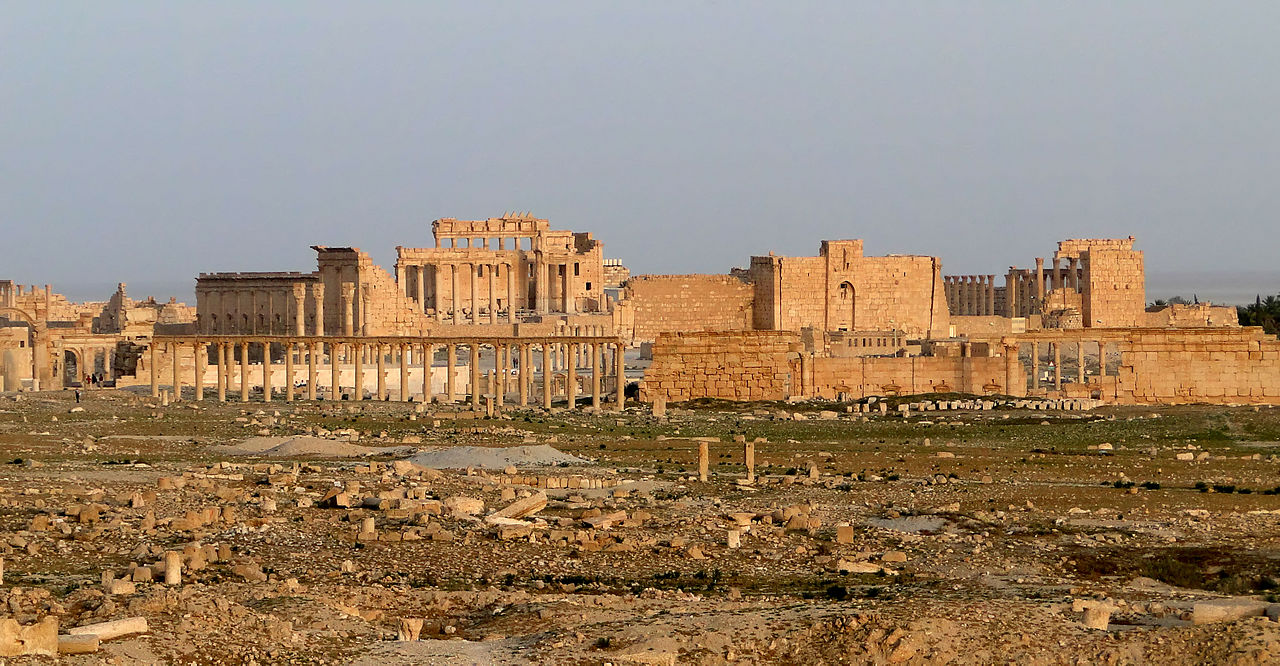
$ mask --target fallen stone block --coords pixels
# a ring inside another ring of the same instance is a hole
[[[535,514],[544,509],[547,504],[547,495],[541,491],[528,497],[520,499],[497,511],[490,515],[493,517],[519,519]]]
[[[74,627],[68,630],[68,634],[73,636],[86,635],[96,635],[100,641],[108,641],[122,636],[145,633],[149,631],[148,623],[145,617],[138,616],[124,619]]]
[[[1264,615],[1269,603],[1249,598],[1233,598],[1198,602],[1193,605],[1192,612],[1192,623],[1198,625],[1233,621],[1246,617]]]
[[[56,655],[58,651],[58,620],[53,617],[47,617],[40,622],[29,625],[21,625],[14,619],[0,619],[0,656]]]

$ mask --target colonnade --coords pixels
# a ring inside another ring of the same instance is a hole
[[[287,288],[273,287],[213,288],[198,294],[203,301],[199,307],[200,311],[210,313],[209,319],[198,322],[200,331],[207,334],[323,335],[324,314],[324,286],[321,281],[305,282],[292,282]],[[308,299],[312,306],[308,315]]]
[[[415,260],[402,257],[396,266],[397,282],[404,296],[413,300],[421,313],[433,313],[437,322],[457,324],[498,323],[502,320],[515,324],[519,310],[541,313],[561,312],[575,314],[578,310],[575,296],[580,265],[575,261],[553,262],[527,261],[512,252],[510,257],[497,256],[491,261],[463,260]]]
[[[1046,390],[1062,391],[1066,375],[1063,371],[1063,358],[1070,358],[1070,351],[1074,351],[1076,365],[1074,383],[1081,385],[1086,384],[1089,376],[1104,377],[1108,375],[1107,366],[1108,346],[1117,341],[1107,339],[1060,338],[1056,339],[1035,339],[1031,340],[1005,339],[1003,345],[1006,362],[1007,389],[1013,395],[1026,395],[1028,391],[1034,393]],[[1021,359],[1022,345],[1029,345],[1030,377],[1029,382],[1027,370]],[[1087,362],[1089,348],[1096,350],[1096,372],[1090,372]],[[1041,363],[1043,357],[1052,369],[1052,375],[1042,380]]]
[[[158,350],[164,346],[170,357],[174,399],[181,399],[184,383],[193,386],[195,401],[207,399],[206,365],[211,357],[217,371],[213,388],[218,401],[225,401],[238,390],[239,401],[251,401],[254,380],[258,380],[265,401],[275,398],[273,380],[278,358],[283,359],[284,375],[281,384],[285,401],[316,400],[324,378],[319,366],[328,363],[328,399],[346,395],[352,401],[364,400],[365,372],[375,372],[373,399],[391,400],[387,364],[399,365],[398,400],[408,402],[417,394],[425,401],[455,403],[466,396],[477,411],[487,395],[497,410],[510,401],[523,408],[539,398],[544,409],[563,399],[571,409],[577,406],[581,379],[582,397],[590,397],[592,407],[603,408],[606,393],[612,393],[612,405],[619,410],[624,405],[626,385],[623,342],[614,337],[578,336],[463,338],[371,337],[159,336],[153,340],[149,353],[152,396],[159,396],[161,375],[158,364]],[[432,386],[434,358],[441,349],[445,355],[443,391],[436,392]],[[250,351],[261,352],[262,362],[255,367],[250,361]],[[416,386],[411,383],[411,371],[421,369],[422,377]],[[191,374],[184,370],[183,359],[194,357]],[[457,361],[460,352],[465,352],[468,361],[460,366]],[[467,382],[460,381],[459,371],[470,374]],[[343,381],[344,369],[350,369],[350,380]],[[612,392],[608,391],[608,379],[613,378]]]
[[[996,314],[995,287],[995,275],[967,275],[963,276],[943,276],[947,300],[951,314],[965,316],[992,316]]]

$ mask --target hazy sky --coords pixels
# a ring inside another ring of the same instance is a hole
[[[599,2],[0,2],[0,278],[52,284],[75,298],[105,298],[118,281],[188,297],[201,270],[314,270],[313,244],[359,246],[390,270],[396,245],[427,246],[435,217],[482,218],[517,209],[550,219],[555,228],[592,232],[636,273],[724,272],[758,253],[814,255],[823,238],[865,238],[868,253],[938,254],[947,273],[996,273],[1050,254],[1059,238],[1137,235],[1150,271],[1275,269],[1280,164],[1280,2],[1112,2]]]

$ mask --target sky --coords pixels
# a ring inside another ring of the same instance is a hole
[[[822,239],[863,238],[869,254],[939,255],[948,274],[1003,273],[1010,265],[1030,266],[1064,238],[1136,236],[1151,275],[1248,274],[1236,291],[1278,293],[1280,77],[1280,3],[1159,0],[1056,2],[664,1],[414,2],[0,2],[0,279],[45,284],[76,299],[105,299],[120,281],[135,295],[191,297],[198,272],[315,269],[314,244],[361,247],[391,271],[397,246],[430,247],[433,218],[481,219],[519,210],[550,219],[554,228],[590,232],[635,273],[723,273],[759,254],[815,255]]]

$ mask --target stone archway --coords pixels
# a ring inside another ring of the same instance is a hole
[[[82,377],[85,373],[84,369],[85,365],[83,357],[83,353],[78,350],[65,347],[62,351],[62,382],[63,386],[79,386],[82,381]]]

